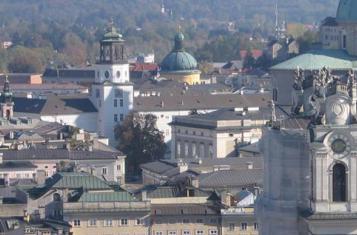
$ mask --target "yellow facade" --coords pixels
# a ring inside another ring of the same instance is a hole
[[[190,85],[201,84],[200,75],[201,74],[200,71],[194,71],[190,72],[161,72],[161,76],[165,78],[170,79],[174,81],[177,81],[181,83],[186,83]]]

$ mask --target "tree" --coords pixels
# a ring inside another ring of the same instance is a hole
[[[115,136],[118,141],[118,145],[117,148],[125,154],[127,155],[127,169],[131,174],[135,175],[139,173],[139,168],[140,164],[157,160],[163,158],[166,151],[166,145],[164,142],[163,134],[157,129],[156,124],[157,120],[156,116],[151,114],[145,115],[141,115],[137,113],[130,113],[124,120],[123,122],[115,127]]]
[[[251,51],[248,51],[248,52],[244,59],[243,64],[243,68],[246,69],[252,69],[255,65],[256,62],[255,59],[252,54]]]
[[[11,58],[8,64],[8,68],[9,72],[18,73],[38,73],[42,72],[44,65],[42,64],[41,57],[37,52],[31,49],[19,46],[18,46],[13,49],[11,49],[10,54],[10,58]]]

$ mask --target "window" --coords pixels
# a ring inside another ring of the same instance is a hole
[[[229,231],[234,231],[235,229],[235,225],[236,224],[232,223],[230,224],[229,225]]]
[[[333,201],[336,202],[345,202],[347,201],[346,194],[346,169],[344,165],[339,163],[333,167]]]
[[[100,96],[100,91],[101,90],[97,89],[95,91],[96,98],[99,98]]]
[[[73,223],[74,225],[74,227],[80,227],[80,220],[79,219],[75,219]]]
[[[136,225],[141,225],[142,223],[141,219],[136,219]]]
[[[345,49],[346,49],[347,45],[347,39],[346,35],[343,35],[343,43],[342,48]]]
[[[163,232],[159,231],[158,231],[154,233],[156,234],[154,235],[163,235]]]
[[[124,106],[123,102],[124,104],[124,100],[122,99],[119,100],[120,104],[120,107],[123,107]]]
[[[258,223],[254,223],[254,230],[258,230],[259,226],[258,228]]]
[[[118,77],[119,79],[121,74],[119,70],[116,72],[117,79]]]
[[[203,219],[197,219],[196,222],[199,223],[203,223]]]
[[[102,174],[105,175],[107,174],[107,168],[103,167],[102,170]]]
[[[127,226],[128,224],[128,219],[124,218],[120,220],[120,225],[123,226]]]
[[[114,114],[114,122],[118,122],[118,115],[116,114]]]
[[[204,231],[202,230],[197,230],[196,233],[196,235],[203,235],[204,233]]]
[[[115,89],[114,94],[116,99],[117,98],[122,98],[123,96],[123,91],[120,89]]]
[[[177,156],[180,156],[181,154],[181,145],[180,141],[177,141],[176,146],[176,152]]]
[[[117,105],[117,99],[114,99],[114,107],[117,107],[118,103]]]
[[[197,151],[196,144],[194,141],[192,144],[192,155],[194,158],[197,154]]]
[[[120,171],[121,169],[121,165],[117,165],[117,170]]]
[[[96,226],[96,219],[90,219],[88,222],[88,226],[91,227]]]
[[[217,235],[218,234],[217,230],[210,230],[209,233],[209,235]]]
[[[190,222],[189,219],[183,219],[183,223],[189,223]]]
[[[107,227],[111,227],[112,225],[112,220],[110,219],[106,219],[108,220],[104,220],[104,226]]]
[[[184,230],[183,233],[183,235],[191,235],[190,231],[188,230]]]
[[[123,121],[124,119],[124,114],[120,114],[120,121]]]
[[[241,223],[241,229],[242,231],[246,231],[247,229],[247,223]]]
[[[177,234],[176,231],[170,231],[169,230],[168,235],[176,235]]]

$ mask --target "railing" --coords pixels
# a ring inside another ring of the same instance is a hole
[[[221,214],[224,215],[245,215],[254,214],[254,208],[248,207],[250,208],[240,208],[236,207],[238,208],[221,209]]]
[[[63,208],[64,212],[87,211],[146,211],[150,210],[150,202],[78,202],[74,203],[64,203]]]

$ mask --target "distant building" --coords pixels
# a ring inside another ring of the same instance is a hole
[[[261,137],[261,129],[271,117],[271,112],[266,109],[261,109],[251,106],[250,107],[230,109],[220,109],[211,113],[191,115],[187,116],[175,117],[171,124],[172,128],[171,159],[219,158],[232,157],[237,156],[239,147],[259,141]]]
[[[191,85],[196,84],[200,84],[200,76],[201,72],[198,69],[198,65],[196,59],[192,55],[185,51],[184,46],[184,35],[180,31],[175,37],[175,43],[174,47],[170,53],[164,58],[160,65],[161,69],[160,73],[162,77],[163,77],[184,83],[190,84]]]

